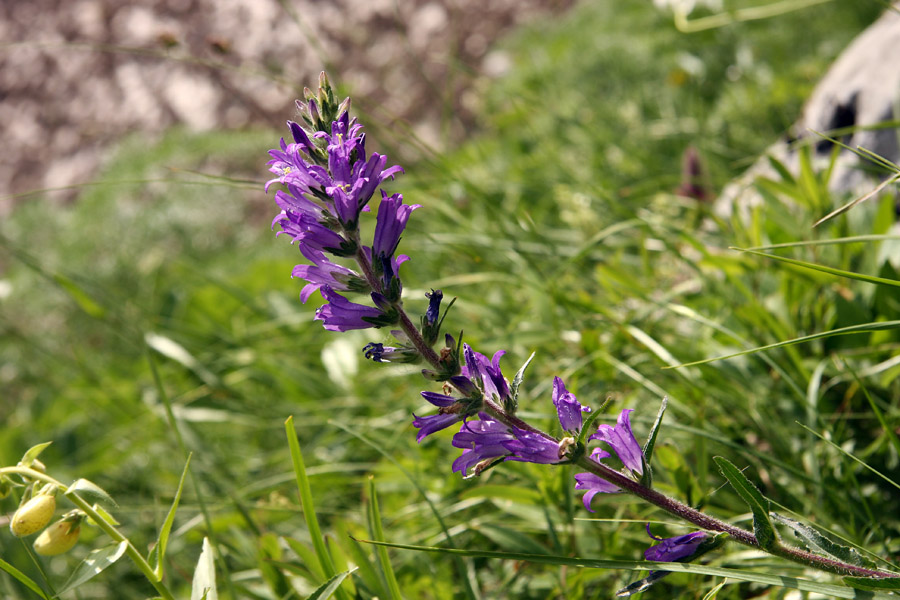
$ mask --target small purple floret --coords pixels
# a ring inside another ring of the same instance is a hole
[[[568,391],[562,379],[555,376],[553,386],[552,400],[557,409],[559,420],[562,427],[565,431],[576,434],[581,431],[583,420],[582,412],[590,412],[590,407],[584,406],[579,403],[575,395]]]
[[[504,444],[514,440],[514,436],[507,426],[484,413],[479,413],[479,420],[468,420],[463,422],[459,432],[453,436],[452,445],[463,449],[463,453],[454,462],[452,466],[453,472],[461,472],[466,478],[470,475],[469,470],[474,467],[483,460],[505,456],[510,454]]]
[[[647,523],[646,528],[648,534],[651,538],[660,542],[660,543],[650,547],[644,552],[645,560],[659,562],[674,562],[681,561],[693,555],[697,550],[700,545],[708,536],[707,532],[699,531],[668,538],[660,538],[655,536],[651,533],[649,523]]]
[[[315,319],[323,321],[325,329],[333,331],[346,331],[356,329],[363,329],[375,327],[373,323],[365,319],[377,319],[383,315],[382,310],[352,302],[340,295],[327,286],[323,286],[319,289],[321,294],[328,302],[317,310]]]

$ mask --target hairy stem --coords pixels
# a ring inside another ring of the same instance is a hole
[[[689,522],[704,530],[727,533],[735,541],[744,545],[762,550],[785,559],[835,574],[880,578],[897,578],[900,574],[857,566],[780,543],[768,549],[762,548],[754,534],[749,531],[708,515],[650,488],[603,464],[583,456],[574,462],[586,470],[676,517]],[[434,367],[439,367],[439,358],[432,348],[426,344],[420,333],[398,302],[396,307],[400,316],[400,326],[420,355]],[[484,398],[484,408],[491,416],[509,426],[534,433],[558,443],[557,439],[504,410],[492,399]],[[381,289],[372,274],[371,266],[362,251],[357,251],[357,259],[364,274],[374,289]]]

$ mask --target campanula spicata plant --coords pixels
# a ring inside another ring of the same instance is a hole
[[[413,415],[417,442],[442,430],[459,426],[450,443],[461,452],[449,469],[468,479],[509,460],[547,465],[574,464],[577,470],[572,485],[582,492],[586,510],[598,493],[629,493],[690,524],[698,530],[669,538],[656,537],[646,528],[654,543],[645,551],[645,559],[657,562],[687,562],[715,548],[728,539],[804,565],[844,575],[881,579],[897,578],[900,574],[862,566],[784,544],[769,521],[768,502],[747,477],[726,460],[716,457],[721,472],[754,513],[752,532],[711,516],[653,489],[651,471],[652,450],[666,402],[645,444],[640,444],[631,427],[632,407],[620,411],[614,425],[594,425],[599,413],[582,404],[559,377],[554,378],[552,397],[563,436],[559,439],[517,416],[517,384],[512,387],[500,367],[505,351],[497,349],[490,358],[450,334],[444,334],[444,347],[435,348],[446,312],[440,313],[443,294],[439,289],[428,294],[429,306],[418,328],[403,306],[400,265],[411,258],[396,252],[408,220],[419,205],[405,204],[401,194],[389,194],[379,186],[403,171],[378,153],[367,154],[363,128],[349,113],[350,99],[337,104],[329,80],[322,73],[317,93],[305,90],[305,101],[297,103],[302,123],[288,121],[290,138],[271,151],[270,170],[277,176],[266,185],[281,184],[274,197],[281,212],[272,221],[299,246],[301,254],[313,264],[296,266],[291,274],[307,280],[300,297],[304,302],[316,290],[326,302],[315,314],[330,331],[392,327],[398,346],[369,343],[362,352],[376,362],[421,362],[424,379],[443,383],[442,391],[424,390],[421,396],[437,409],[434,415]],[[368,204],[380,194],[373,239],[362,239],[360,222],[375,212]]]

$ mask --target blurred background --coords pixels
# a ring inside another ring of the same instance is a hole
[[[370,135],[366,145],[407,170],[389,188],[419,205],[401,242],[405,303],[414,318],[423,312],[432,287],[459,299],[444,324],[486,355],[507,348],[503,369],[509,377],[536,350],[520,400],[523,415],[554,428],[550,392],[552,375],[561,375],[584,404],[613,399],[608,420],[630,406],[639,439],[646,434],[664,394],[671,402],[656,454],[655,486],[723,518],[747,513],[708,460],[722,454],[744,469],[784,515],[817,524],[878,559],[898,554],[898,498],[892,485],[846,455],[897,479],[898,330],[870,325],[900,320],[897,289],[800,269],[729,249],[888,232],[895,220],[893,195],[874,200],[812,232],[810,224],[851,197],[831,191],[826,169],[777,170],[749,184],[761,199],[750,213],[723,218],[712,213],[712,200],[790,130],[807,98],[837,55],[886,10],[879,0],[781,1],[762,18],[739,18],[737,11],[763,5],[745,0],[710,2],[515,1],[121,2],[0,2],[0,113],[4,146],[0,173],[0,464],[13,465],[32,444],[54,441],[42,457],[50,473],[64,481],[86,476],[116,497],[115,515],[142,550],[150,547],[167,512],[186,458],[166,415],[171,407],[198,483],[186,489],[168,552],[168,581],[186,595],[203,536],[212,536],[220,557],[220,594],[233,598],[305,598],[324,580],[305,552],[311,543],[296,495],[282,422],[293,414],[325,530],[346,562],[375,564],[372,548],[349,540],[366,537],[367,481],[374,474],[387,540],[545,554],[638,561],[649,542],[642,523],[653,520],[656,535],[677,535],[686,529],[624,497],[597,498],[595,514],[584,512],[569,469],[512,463],[471,482],[449,472],[456,454],[447,431],[416,445],[411,413],[427,412],[417,369],[365,363],[360,350],[368,341],[389,342],[386,331],[331,333],[312,320],[318,298],[303,306],[291,269],[302,257],[269,227],[277,207],[263,191],[268,155],[297,113],[292,102],[326,70]],[[462,568],[448,557],[392,550],[391,559],[406,598],[607,598],[638,574],[498,560],[468,559]],[[897,280],[896,245],[861,242],[787,248],[786,256]],[[57,590],[80,559],[106,541],[90,529],[71,553],[35,565],[18,539],[0,533],[0,557]],[[78,598],[143,598],[154,592],[123,562],[78,588]],[[804,576],[804,569],[734,549],[711,558],[712,565]],[[682,369],[666,368],[848,326],[859,332]],[[672,575],[647,597],[703,598],[720,579]],[[718,590],[718,598],[782,597],[783,589],[737,580]],[[387,597],[375,572],[362,569],[351,585],[360,598]],[[12,577],[0,572],[0,597],[32,598]],[[16,494],[0,502],[0,516],[16,509]]]

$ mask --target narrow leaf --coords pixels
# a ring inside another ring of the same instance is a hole
[[[755,571],[708,566],[689,563],[610,560],[552,555],[541,555],[479,550],[467,550],[391,543],[368,540],[359,540],[360,542],[399,549],[440,554],[525,562],[582,568],[639,570],[648,570],[687,573],[725,578],[739,582],[748,582],[820,594],[830,598],[839,598],[863,600],[896,600],[896,596],[877,592],[869,592],[862,594],[856,589],[793,577],[787,577]],[[885,581],[866,578],[857,578],[866,581]]]
[[[652,468],[650,464],[657,437],[667,406],[668,399],[664,395],[656,419],[653,424],[642,452],[643,475],[640,482],[646,487],[652,487]]]
[[[887,186],[900,180],[900,173],[885,180],[874,189],[862,196],[836,209],[820,219],[813,224],[814,228],[834,217],[846,212],[865,201],[875,196]]]
[[[643,448],[643,454],[647,463],[651,460],[657,437],[659,429],[662,423],[665,412],[667,408],[668,401],[668,397],[664,396],[661,403],[657,416],[652,426],[646,442]]]
[[[773,547],[777,542],[777,535],[769,517],[769,502],[745,475],[742,471],[722,456],[716,456],[712,458],[719,467],[720,471],[741,498],[749,507],[753,515],[754,533],[760,546],[765,549]]]
[[[394,572],[385,546],[378,546],[376,550],[382,574],[385,580],[389,597],[393,600],[400,600],[402,598],[396,576]],[[373,476],[369,476],[368,486],[369,498],[368,511],[372,534],[376,541],[384,541],[384,535],[381,520],[380,510]]]
[[[160,530],[159,536],[156,544],[154,548],[155,558],[155,562],[154,571],[158,579],[162,581],[164,569],[164,559],[168,540],[173,524],[182,493],[184,484],[186,479],[191,458],[191,454],[189,454],[173,500],[173,502]]]
[[[27,468],[31,468],[34,462],[43,450],[44,450],[53,443],[51,442],[45,442],[29,448],[18,463],[22,466]]]
[[[293,424],[293,417],[289,417],[285,422],[285,427],[302,509],[312,543],[319,563],[323,572],[329,578],[335,576],[337,572],[327,548],[324,542],[324,538],[315,511],[310,483],[306,471],[296,431]],[[346,600],[349,596],[339,588],[338,593],[339,598]]]
[[[841,277],[882,285],[900,287],[900,281],[858,273],[853,272],[790,258],[748,249],[744,249],[735,247],[734,249],[743,252],[775,260],[803,268],[817,271]]]
[[[215,576],[215,563],[213,550],[208,538],[203,537],[202,549],[194,574],[192,582],[191,600],[218,600]]]
[[[82,310],[90,316],[96,318],[103,318],[106,312],[105,308],[98,303],[76,283],[71,279],[61,274],[57,273],[50,275],[53,279],[76,303]]]
[[[36,594],[44,599],[48,599],[48,597],[36,582],[7,562],[0,558],[0,568],[6,572]]]
[[[531,356],[528,358],[515,375],[510,388],[511,397],[516,401],[518,398],[518,391],[520,386],[524,380],[524,373],[536,354],[535,352],[532,352]]]
[[[116,544],[111,544],[93,551],[78,565],[61,590],[57,592],[58,597],[79,586],[91,579],[113,564],[123,556],[126,550],[128,545],[127,541],[123,541]]]
[[[708,363],[723,360],[767,350],[816,340],[833,336],[894,329],[900,328],[900,320],[874,322],[835,329],[766,345],[730,354],[682,364],[672,368],[680,368]],[[671,367],[662,367],[666,370]]]
[[[221,387],[221,383],[216,375],[210,371],[195,357],[183,346],[170,338],[153,332],[149,332],[145,334],[145,341],[148,346],[160,354],[180,364],[195,374],[198,378],[211,387]]]
[[[787,526],[813,550],[833,557],[847,563],[866,568],[876,568],[875,563],[863,557],[855,549],[838,544],[829,539],[812,527],[774,512],[770,516],[780,523]]]
[[[846,576],[842,578],[846,584],[854,588],[863,590],[882,591],[900,591],[900,577],[888,578],[874,578]]]
[[[118,506],[109,494],[97,485],[90,481],[82,478],[70,485],[64,493],[67,496],[74,494],[92,502],[97,502],[109,504],[115,507]]]
[[[340,586],[344,579],[356,570],[356,568],[340,573],[334,576],[328,581],[318,588],[309,596],[307,600],[326,600],[332,596]]]

